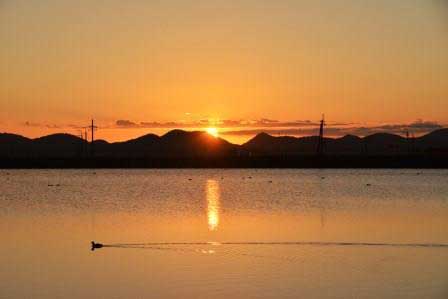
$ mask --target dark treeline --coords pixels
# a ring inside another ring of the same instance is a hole
[[[192,167],[265,167],[269,168],[302,167],[356,168],[360,167],[411,168],[448,168],[448,129],[441,129],[417,138],[406,138],[395,134],[379,133],[364,137],[349,135],[339,138],[324,138],[324,154],[316,154],[318,136],[313,136],[297,138],[288,136],[276,137],[263,133],[259,134],[243,145],[232,144],[223,139],[214,137],[204,132],[188,132],[180,130],[173,130],[162,136],[150,134],[123,142],[110,143],[103,140],[97,140],[91,143],[70,134],[54,134],[34,139],[12,134],[0,134],[0,167],[7,168],[85,168]]]

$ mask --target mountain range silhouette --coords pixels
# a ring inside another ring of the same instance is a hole
[[[95,140],[93,144],[95,157],[106,157],[135,158],[142,157],[165,158],[172,157],[179,158],[248,156],[278,156],[311,155],[315,153],[318,140],[317,136],[296,137],[286,136],[275,137],[265,133],[260,133],[242,145],[233,144],[221,138],[212,136],[206,132],[194,131],[190,132],[176,129],[161,136],[150,134],[126,141],[110,143],[104,140]],[[443,128],[417,138],[406,138],[398,135],[387,133],[378,133],[363,137],[348,135],[338,138],[324,138],[325,154],[330,155],[394,155],[428,153],[448,153],[448,128]],[[0,138],[0,158],[79,157],[90,155],[90,143],[74,135],[58,133],[33,139],[10,133],[1,133]]]

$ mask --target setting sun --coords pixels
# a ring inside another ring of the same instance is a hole
[[[215,137],[218,137],[219,135],[218,130],[217,128],[211,127],[212,128],[208,128],[207,127],[206,132],[209,134]]]

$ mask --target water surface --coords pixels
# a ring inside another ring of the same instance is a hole
[[[428,246],[448,243],[448,170],[241,170],[0,170],[0,233],[2,240],[0,251],[0,298],[9,298],[248,298],[448,298],[448,248]],[[108,247],[90,252],[90,240],[111,244],[145,244],[117,247]],[[389,245],[407,244],[410,246],[370,246],[378,243]]]

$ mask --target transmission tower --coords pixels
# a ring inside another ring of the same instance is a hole
[[[322,155],[324,151],[324,128],[325,124],[324,115],[322,115],[322,118],[320,122],[319,135],[318,139],[317,150],[316,151],[317,155]]]

